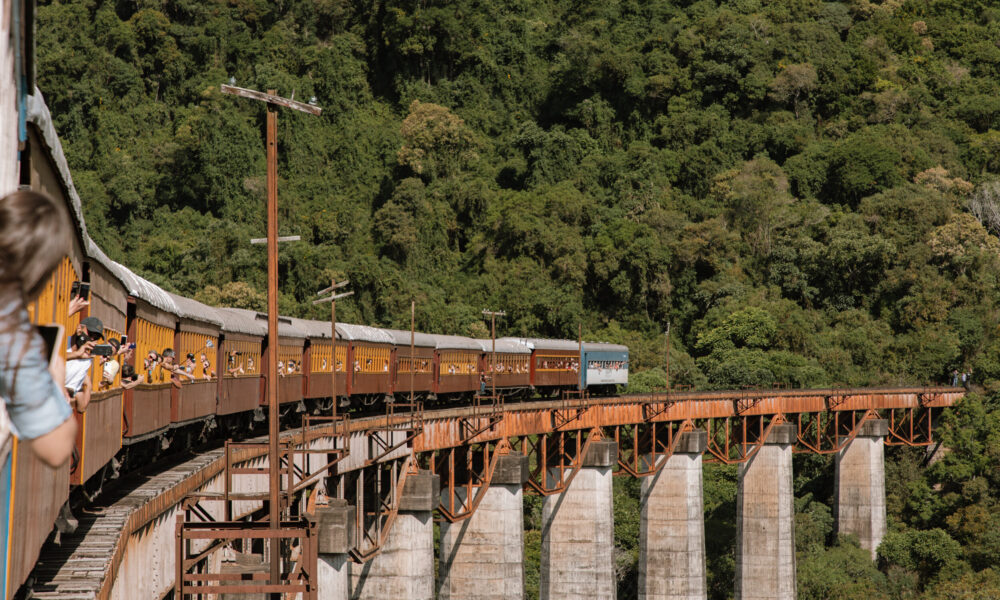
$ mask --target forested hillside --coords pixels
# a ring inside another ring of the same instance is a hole
[[[38,82],[53,112],[93,236],[108,254],[168,289],[211,303],[263,308],[265,255],[247,240],[264,234],[263,107],[219,93],[220,82],[316,100],[325,110],[319,118],[287,111],[279,114],[281,234],[303,237],[282,247],[282,312],[323,318],[309,300],[332,277],[350,277],[357,296],[340,306],[344,320],[408,327],[409,300],[416,298],[419,329],[485,336],[481,308],[506,309],[501,335],[577,336],[626,343],[633,350],[633,371],[661,365],[665,324],[672,330],[671,382],[702,387],[857,385],[943,381],[953,369],[968,370],[990,392],[1000,388],[1000,30],[1000,7],[969,0],[814,2],[803,0],[717,2],[490,0],[352,2],[348,0],[79,0],[38,3]],[[919,451],[893,453],[888,464],[891,534],[877,571],[854,545],[833,539],[829,462],[815,456],[798,461],[800,598],[999,598],[1000,530],[997,499],[1000,417],[994,400],[973,396],[942,430],[952,452],[926,471]],[[705,482],[713,598],[731,593],[734,471],[719,468]],[[634,571],[636,538],[619,531],[623,580]],[[627,482],[618,488],[619,528],[630,522],[636,494]],[[634,377],[640,388],[664,383],[656,369]]]

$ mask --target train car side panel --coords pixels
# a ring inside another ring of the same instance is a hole
[[[226,333],[222,343],[222,350],[224,357],[219,359],[219,373],[222,378],[222,391],[218,405],[217,414],[226,415],[255,410],[261,402],[261,378],[259,374],[262,338],[236,333]],[[239,352],[235,357],[229,358],[231,352]]]
[[[83,415],[77,415],[83,443],[78,446],[78,460],[71,474],[71,484],[76,485],[84,483],[103,468],[115,456],[122,446],[121,418],[123,407],[123,394],[119,391],[103,394],[100,398],[92,399],[88,409]]]
[[[310,368],[307,385],[306,398],[324,398],[331,397],[331,387],[333,383],[330,375],[335,363],[337,370],[336,376],[337,396],[346,396],[348,374],[346,370],[348,343],[344,341],[338,341],[336,348],[337,360],[332,360],[333,345],[328,341],[311,341],[309,362]]]
[[[152,352],[162,353],[164,349],[174,347],[174,332],[176,317],[141,300],[136,300],[135,334],[137,371],[145,377],[145,383],[134,389],[130,399],[125,399],[123,420],[124,430],[123,437],[127,439],[147,436],[155,432],[168,429],[171,421],[171,387],[169,375],[160,366],[149,369],[137,366]]]
[[[535,349],[532,355],[532,368],[534,372],[533,384],[538,388],[547,387],[577,387],[579,383],[579,352],[567,350]]]
[[[171,420],[171,385],[147,385],[143,384],[133,390],[132,401],[126,400],[124,408],[123,439],[128,440],[136,438],[147,437],[151,434],[165,430],[169,427]]]
[[[411,377],[412,379],[412,390],[416,393],[427,393],[432,391],[434,382],[433,370],[434,360],[434,348],[415,347],[412,356],[409,346],[396,346],[394,353],[393,376],[393,391],[398,394],[408,394],[411,390]]]
[[[450,349],[438,350],[439,379],[438,394],[454,394],[474,392],[480,388],[480,380],[479,367],[481,351]]]
[[[171,420],[174,423],[183,423],[197,419],[203,419],[214,414],[217,408],[218,385],[211,377],[217,363],[217,349],[219,341],[219,330],[217,326],[182,317],[179,321],[179,332],[175,337],[177,360],[182,366],[188,354],[194,354],[195,365],[191,373],[196,379],[192,381],[185,377],[181,377],[181,387],[175,389],[172,395]],[[210,365],[206,373],[201,361],[203,355]]]
[[[391,390],[389,368],[389,362],[392,348],[390,344],[383,344],[364,342],[352,342],[353,364],[353,383],[351,391],[351,395],[363,395],[388,394]]]
[[[585,348],[584,355],[584,364],[585,368],[582,373],[582,383],[585,387],[627,385],[628,380],[629,355],[627,350],[590,350]]]
[[[11,529],[8,550],[8,587],[8,598],[26,580],[37,560],[42,547],[62,506],[69,497],[69,468],[65,466],[55,470],[42,463],[26,445],[15,442],[12,452],[12,464],[13,484],[11,493],[12,503],[10,514]]]

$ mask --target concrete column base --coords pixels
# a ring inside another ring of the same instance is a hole
[[[457,523],[441,523],[439,600],[522,600],[524,595],[523,532],[523,492],[520,485],[493,485],[487,490],[475,513],[469,518]]]
[[[318,597],[322,600],[348,600],[350,588],[349,582],[350,566],[349,551],[353,545],[353,523],[355,508],[342,499],[331,498],[328,505],[316,507],[318,555],[317,576]]]
[[[616,596],[616,581],[614,565],[614,540],[612,494],[612,467],[617,461],[617,445],[613,442],[593,442],[582,467],[566,491],[545,498],[543,503],[540,590],[540,600],[614,600]]]
[[[702,456],[707,437],[704,431],[686,434],[677,447],[688,451],[683,453],[677,452],[670,456],[657,474],[642,479],[638,600],[704,600],[707,596],[705,550]]]
[[[796,438],[794,425],[780,425],[772,428],[769,438],[749,462],[740,465],[737,501],[737,531],[735,575],[735,599],[740,600],[796,600],[796,561],[795,557],[792,446]]]
[[[384,600],[388,598],[397,598],[411,600],[434,600],[435,584],[434,540],[432,512],[439,502],[440,493],[438,476],[425,471],[407,476],[400,501],[400,509],[379,554],[369,561],[361,565],[351,564],[350,600]]]
[[[838,534],[855,534],[861,546],[869,551],[873,560],[887,529],[884,462],[884,437],[888,432],[888,422],[884,420],[871,420],[864,423],[855,438],[836,455],[836,517]]]
[[[526,456],[517,453],[499,457],[489,486],[472,516],[457,523],[441,522],[438,600],[522,600],[524,596],[523,534],[523,485],[528,475],[528,461]],[[456,493],[460,502],[466,502],[466,489],[458,489]]]
[[[432,512],[427,511],[415,513],[402,512],[398,514],[380,553],[366,563],[350,565],[351,590],[350,600],[384,600],[390,598],[414,600],[434,600],[434,549]]]
[[[318,559],[317,571],[318,587],[318,600],[348,600],[350,591],[349,579],[350,569],[350,560],[348,554],[319,554]]]

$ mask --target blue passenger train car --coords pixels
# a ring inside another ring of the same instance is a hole
[[[580,383],[581,389],[586,389],[594,393],[614,393],[616,385],[627,385],[628,381],[629,353],[628,347],[616,344],[585,342],[583,346],[583,354],[581,358]]]

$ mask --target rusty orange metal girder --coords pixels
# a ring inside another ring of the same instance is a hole
[[[519,437],[513,446],[529,457],[529,476],[524,489],[540,495],[551,495],[559,493],[567,489],[581,469],[591,443],[605,438],[601,428],[587,430],[556,431],[544,435]]]
[[[732,391],[728,392],[689,392],[594,399],[571,405],[563,401],[537,402],[506,405],[500,418],[482,420],[482,432],[473,438],[468,437],[470,419],[457,409],[430,412],[424,416],[422,432],[413,439],[413,451],[428,452],[475,443],[540,435],[562,431],[577,431],[637,424],[735,419],[751,421],[755,418],[763,418],[766,424],[779,414],[791,421],[801,414],[825,414],[881,411],[892,421],[911,427],[925,427],[932,417],[929,410],[951,406],[964,395],[964,391],[953,388],[888,388],[884,389]],[[891,430],[902,438],[912,440],[913,436],[896,427]]]

